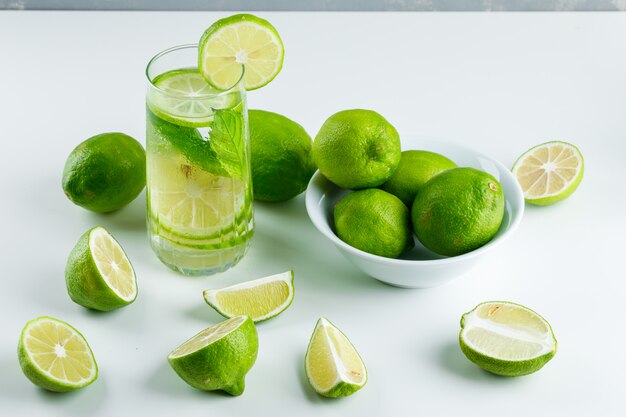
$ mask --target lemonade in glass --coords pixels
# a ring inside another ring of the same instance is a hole
[[[159,53],[149,63],[146,70],[149,83],[146,100],[147,124],[146,144],[147,164],[147,222],[151,246],[161,261],[171,268],[186,275],[208,275],[223,271],[235,265],[245,254],[253,234],[253,198],[250,165],[249,138],[243,65],[240,73],[233,77],[231,87],[223,91],[215,89],[208,84],[197,69],[198,45],[182,45]]]

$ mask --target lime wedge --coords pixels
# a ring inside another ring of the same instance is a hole
[[[518,158],[512,169],[512,173],[516,177],[522,188],[526,202],[537,205],[549,205],[565,199],[575,191],[582,179],[584,171],[584,162],[582,154],[574,145],[559,141],[552,141],[533,147]]]
[[[153,219],[165,229],[178,237],[192,239],[223,235],[231,232],[236,219],[240,219],[246,207],[246,197],[248,193],[241,179],[211,174],[190,163],[179,154],[155,155],[150,156],[148,170],[148,181],[154,185],[150,187],[148,196],[149,208]]]
[[[68,293],[74,302],[88,308],[104,311],[108,311],[125,306],[133,302],[137,296],[137,286],[135,272],[128,258],[119,244],[105,228],[99,226],[91,229],[82,235],[70,254],[66,265],[65,276]]]
[[[94,356],[87,342],[81,333],[69,324],[51,317],[42,316],[28,322],[23,329],[18,344],[18,357],[21,368],[28,379],[36,385],[47,390],[58,392],[65,392],[85,387],[97,379],[98,371]]]
[[[213,119],[215,110],[231,108],[237,105],[240,98],[237,93],[228,94],[215,89],[208,84],[196,68],[188,68],[169,71],[156,77],[151,83],[158,88],[150,88],[148,92],[147,105],[154,114],[165,120],[180,126],[193,127],[205,127],[210,126]]]
[[[482,368],[492,373],[504,376],[518,376],[525,375],[538,371],[556,354],[557,343],[549,323],[537,313],[521,305],[509,302],[492,301],[482,303],[469,312],[463,315],[461,319],[460,346],[467,358]]]
[[[240,315],[247,315],[256,323],[275,317],[287,309],[292,303],[294,296],[294,275],[292,270],[282,273],[246,282],[220,289],[207,290],[203,293],[205,301],[220,314],[228,318]]]
[[[232,395],[242,395],[245,385],[244,378],[255,362],[258,350],[258,336],[253,322],[247,316],[237,316],[201,331],[172,351],[168,357],[168,361],[176,373],[186,382],[194,388],[208,391],[213,390],[222,390]]]
[[[367,381],[367,373],[364,363],[355,348],[344,334],[326,319],[322,317],[318,320],[307,350],[305,358],[305,371],[308,380],[313,389],[320,395],[333,398],[347,396],[352,394],[363,387]]]
[[[284,53],[284,47],[277,31],[268,21],[249,14],[238,14],[217,21],[205,31],[199,42],[199,59],[198,68],[208,83],[220,90],[227,90],[237,83],[241,76],[242,66],[245,67],[244,84],[246,90],[253,90],[268,84],[281,71]]]

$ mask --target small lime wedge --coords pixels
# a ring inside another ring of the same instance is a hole
[[[305,358],[305,371],[308,380],[314,391],[323,396],[333,398],[351,395],[363,387],[367,381],[367,373],[364,363],[355,348],[344,334],[324,317],[318,320],[307,350]]]
[[[137,286],[135,272],[128,258],[119,244],[105,228],[99,226],[91,229],[82,235],[70,254],[67,263],[65,273],[67,291],[73,301],[82,306],[96,310],[107,311],[125,306],[133,302],[137,296]]]
[[[18,357],[21,368],[28,379],[36,385],[44,389],[57,392],[65,392],[85,387],[96,380],[98,373],[97,363],[87,342],[81,333],[69,324],[51,317],[42,316],[28,322],[23,329],[18,344]]]
[[[535,372],[542,368],[556,353],[557,343],[550,325],[544,318],[530,309],[521,305],[509,302],[491,301],[482,303],[469,312],[464,314],[461,319],[461,331],[459,336],[460,346],[466,357],[480,367],[492,373],[504,376],[521,376]]]
[[[255,322],[260,322],[274,317],[280,314],[290,306],[294,297],[294,275],[292,270],[282,273],[246,282],[220,289],[206,290],[203,294],[206,302],[223,316],[228,318],[240,315],[247,315]]]
[[[552,141],[535,146],[520,156],[512,168],[512,173],[516,177],[522,188],[526,202],[537,205],[550,205],[567,198],[576,190],[582,179],[584,171],[584,162],[582,154],[574,145],[559,141]]]
[[[182,344],[169,354],[168,360],[175,372],[187,383],[193,387],[204,391],[217,390],[222,390],[232,395],[242,395],[245,385],[244,378],[255,362],[258,350],[258,338],[256,329],[252,321],[247,316],[237,316],[205,329]]]
[[[208,83],[220,90],[227,90],[237,83],[242,74],[242,66],[245,67],[244,84],[246,90],[254,90],[267,84],[276,77],[282,67],[284,52],[283,44],[277,31],[268,21],[249,14],[237,14],[217,21],[205,31],[199,42],[199,60],[198,67],[202,75]]]

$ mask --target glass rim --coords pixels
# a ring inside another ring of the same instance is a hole
[[[231,93],[243,82],[245,74],[245,66],[241,63],[241,74],[235,83],[226,90],[217,90],[219,93],[204,94],[200,95],[188,96],[177,94],[173,94],[172,92],[164,90],[155,85],[152,80],[149,73],[151,66],[160,58],[172,52],[180,50],[193,48],[198,49],[200,45],[191,43],[189,44],[183,44],[174,46],[161,51],[155,55],[149,60],[145,70],[145,74],[150,87],[162,94],[174,97],[184,97],[191,100],[212,98],[217,97]]]

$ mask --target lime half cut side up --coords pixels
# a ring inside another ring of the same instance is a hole
[[[526,202],[537,205],[549,205],[565,199],[575,191],[582,179],[584,171],[584,162],[582,154],[574,145],[559,141],[552,141],[533,147],[518,158],[512,169],[512,173],[516,177],[522,188]]]
[[[152,80],[153,87],[148,90],[147,104],[150,110],[160,118],[180,126],[191,127],[208,127],[214,119],[214,110],[231,108],[237,105],[240,98],[236,91],[231,94],[222,92],[210,86],[196,68],[185,68],[169,71],[159,75]]]
[[[545,319],[535,312],[521,305],[509,302],[491,301],[482,303],[469,312],[463,315],[461,319],[461,330],[459,338],[461,348],[466,357],[480,367],[494,374],[505,376],[520,376],[530,374],[539,370],[556,354],[557,343],[550,325]]]
[[[199,59],[198,68],[208,83],[220,90],[226,90],[235,85],[240,78],[244,66],[244,85],[247,90],[253,90],[268,84],[280,71],[282,67],[284,52],[283,44],[277,31],[268,21],[249,14],[238,14],[217,21],[205,31],[199,42]]]
[[[246,316],[237,316],[205,329],[188,340],[172,351],[168,357],[168,361],[176,373],[187,383],[195,388],[208,391],[213,390],[222,390],[232,395],[242,395],[245,385],[244,378],[255,362],[258,351],[258,337],[253,322]]]
[[[44,389],[57,392],[65,392],[85,387],[97,379],[98,369],[92,352],[87,342],[81,333],[69,324],[51,317],[42,316],[28,322],[22,331],[18,345],[18,357],[20,365],[27,378],[36,385]]]
[[[228,318],[240,315],[247,315],[256,323],[275,317],[287,309],[292,303],[294,296],[294,275],[292,270],[282,273],[215,290],[206,290],[203,294],[206,302],[220,314]]]
[[[128,258],[119,244],[105,228],[98,226],[87,231],[79,240],[70,254],[67,263],[65,274],[67,289],[72,300],[78,304],[88,308],[104,311],[108,311],[128,305],[136,299],[138,291],[135,272]]]
[[[367,373],[364,363],[355,348],[344,334],[324,317],[318,320],[307,350],[305,358],[305,371],[308,380],[314,391],[323,396],[332,398],[348,396],[362,388],[367,383]]]

